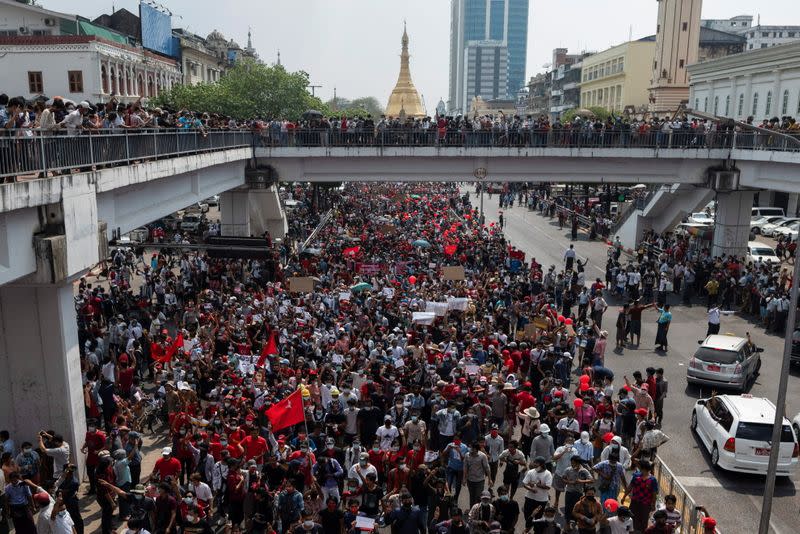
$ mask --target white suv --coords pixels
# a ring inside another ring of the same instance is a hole
[[[770,400],[749,395],[719,395],[696,401],[691,417],[691,428],[699,437],[711,456],[711,462],[714,467],[731,471],[761,474],[766,474],[771,446],[772,432],[775,414],[775,408]],[[784,418],[777,470],[777,476],[789,476],[797,469],[800,450],[794,431],[788,419]]]

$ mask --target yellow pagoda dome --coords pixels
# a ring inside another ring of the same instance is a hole
[[[426,116],[422,101],[413,83],[410,75],[408,45],[409,40],[404,23],[404,30],[401,42],[402,46],[400,70],[397,82],[389,98],[385,113],[387,117],[401,117],[421,118]]]

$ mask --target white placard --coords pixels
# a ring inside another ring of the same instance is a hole
[[[416,324],[427,325],[432,325],[436,317],[436,314],[431,312],[413,312],[412,317],[412,322]]]
[[[469,298],[454,298],[452,297],[447,299],[448,310],[453,311],[467,311],[469,303]]]
[[[382,292],[388,299],[392,299],[394,296],[395,292],[394,288],[390,287],[383,287]]]
[[[373,531],[375,527],[375,519],[364,516],[356,516],[355,528],[359,530]]]
[[[352,295],[350,291],[345,291],[347,292],[340,292],[339,295],[339,300],[342,301],[350,301]]]
[[[405,363],[403,358],[396,358],[393,363],[395,368],[400,368],[404,367]]]

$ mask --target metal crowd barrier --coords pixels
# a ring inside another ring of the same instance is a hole
[[[29,130],[20,136],[0,136],[0,178],[30,175],[46,176],[50,172],[70,171],[74,169],[88,170],[95,166],[126,164],[139,160],[160,158],[239,147],[251,147],[253,141],[252,132],[248,130],[143,130],[100,130],[84,131],[77,135],[69,135],[63,132]]]
[[[743,149],[789,151],[800,151],[800,136],[793,136],[777,131],[762,130],[730,131],[699,133],[681,130],[639,132],[627,130],[609,129],[565,129],[473,130],[469,129],[447,130],[414,126],[410,128],[350,128],[346,130],[325,128],[300,128],[282,132],[265,129],[258,134],[261,147],[385,147],[398,146],[443,147],[578,148],[720,149]]]
[[[705,515],[696,509],[698,505],[686,489],[678,480],[660,457],[656,456],[653,466],[653,474],[658,481],[659,489],[659,502],[663,501],[664,496],[672,494],[676,497],[676,505],[675,509],[680,512],[682,520],[682,526],[680,530],[680,534],[703,534],[704,530],[702,524]],[[718,528],[715,533],[721,534]]]

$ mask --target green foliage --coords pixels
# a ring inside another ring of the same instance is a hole
[[[574,119],[578,111],[582,109],[587,109],[592,112],[593,116],[600,119],[601,121],[605,121],[607,119],[611,116],[611,112],[606,109],[602,107],[597,106],[593,106],[588,108],[572,108],[566,111],[561,114],[561,122],[572,122]]]
[[[351,100],[340,97],[337,97],[326,102],[325,104],[331,111],[333,115],[340,116],[345,115],[349,117],[372,115],[374,117],[378,117],[384,113],[384,109],[375,97],[363,97]]]
[[[285,118],[296,121],[306,110],[314,109],[324,113],[329,113],[319,98],[314,97],[308,93],[309,77],[304,71],[288,72],[280,65],[269,66],[248,59],[239,62],[232,68],[216,83],[204,83],[193,85],[179,85],[161,94],[153,101],[153,105],[175,109],[188,109],[194,111],[216,113],[241,119],[260,118]]]

